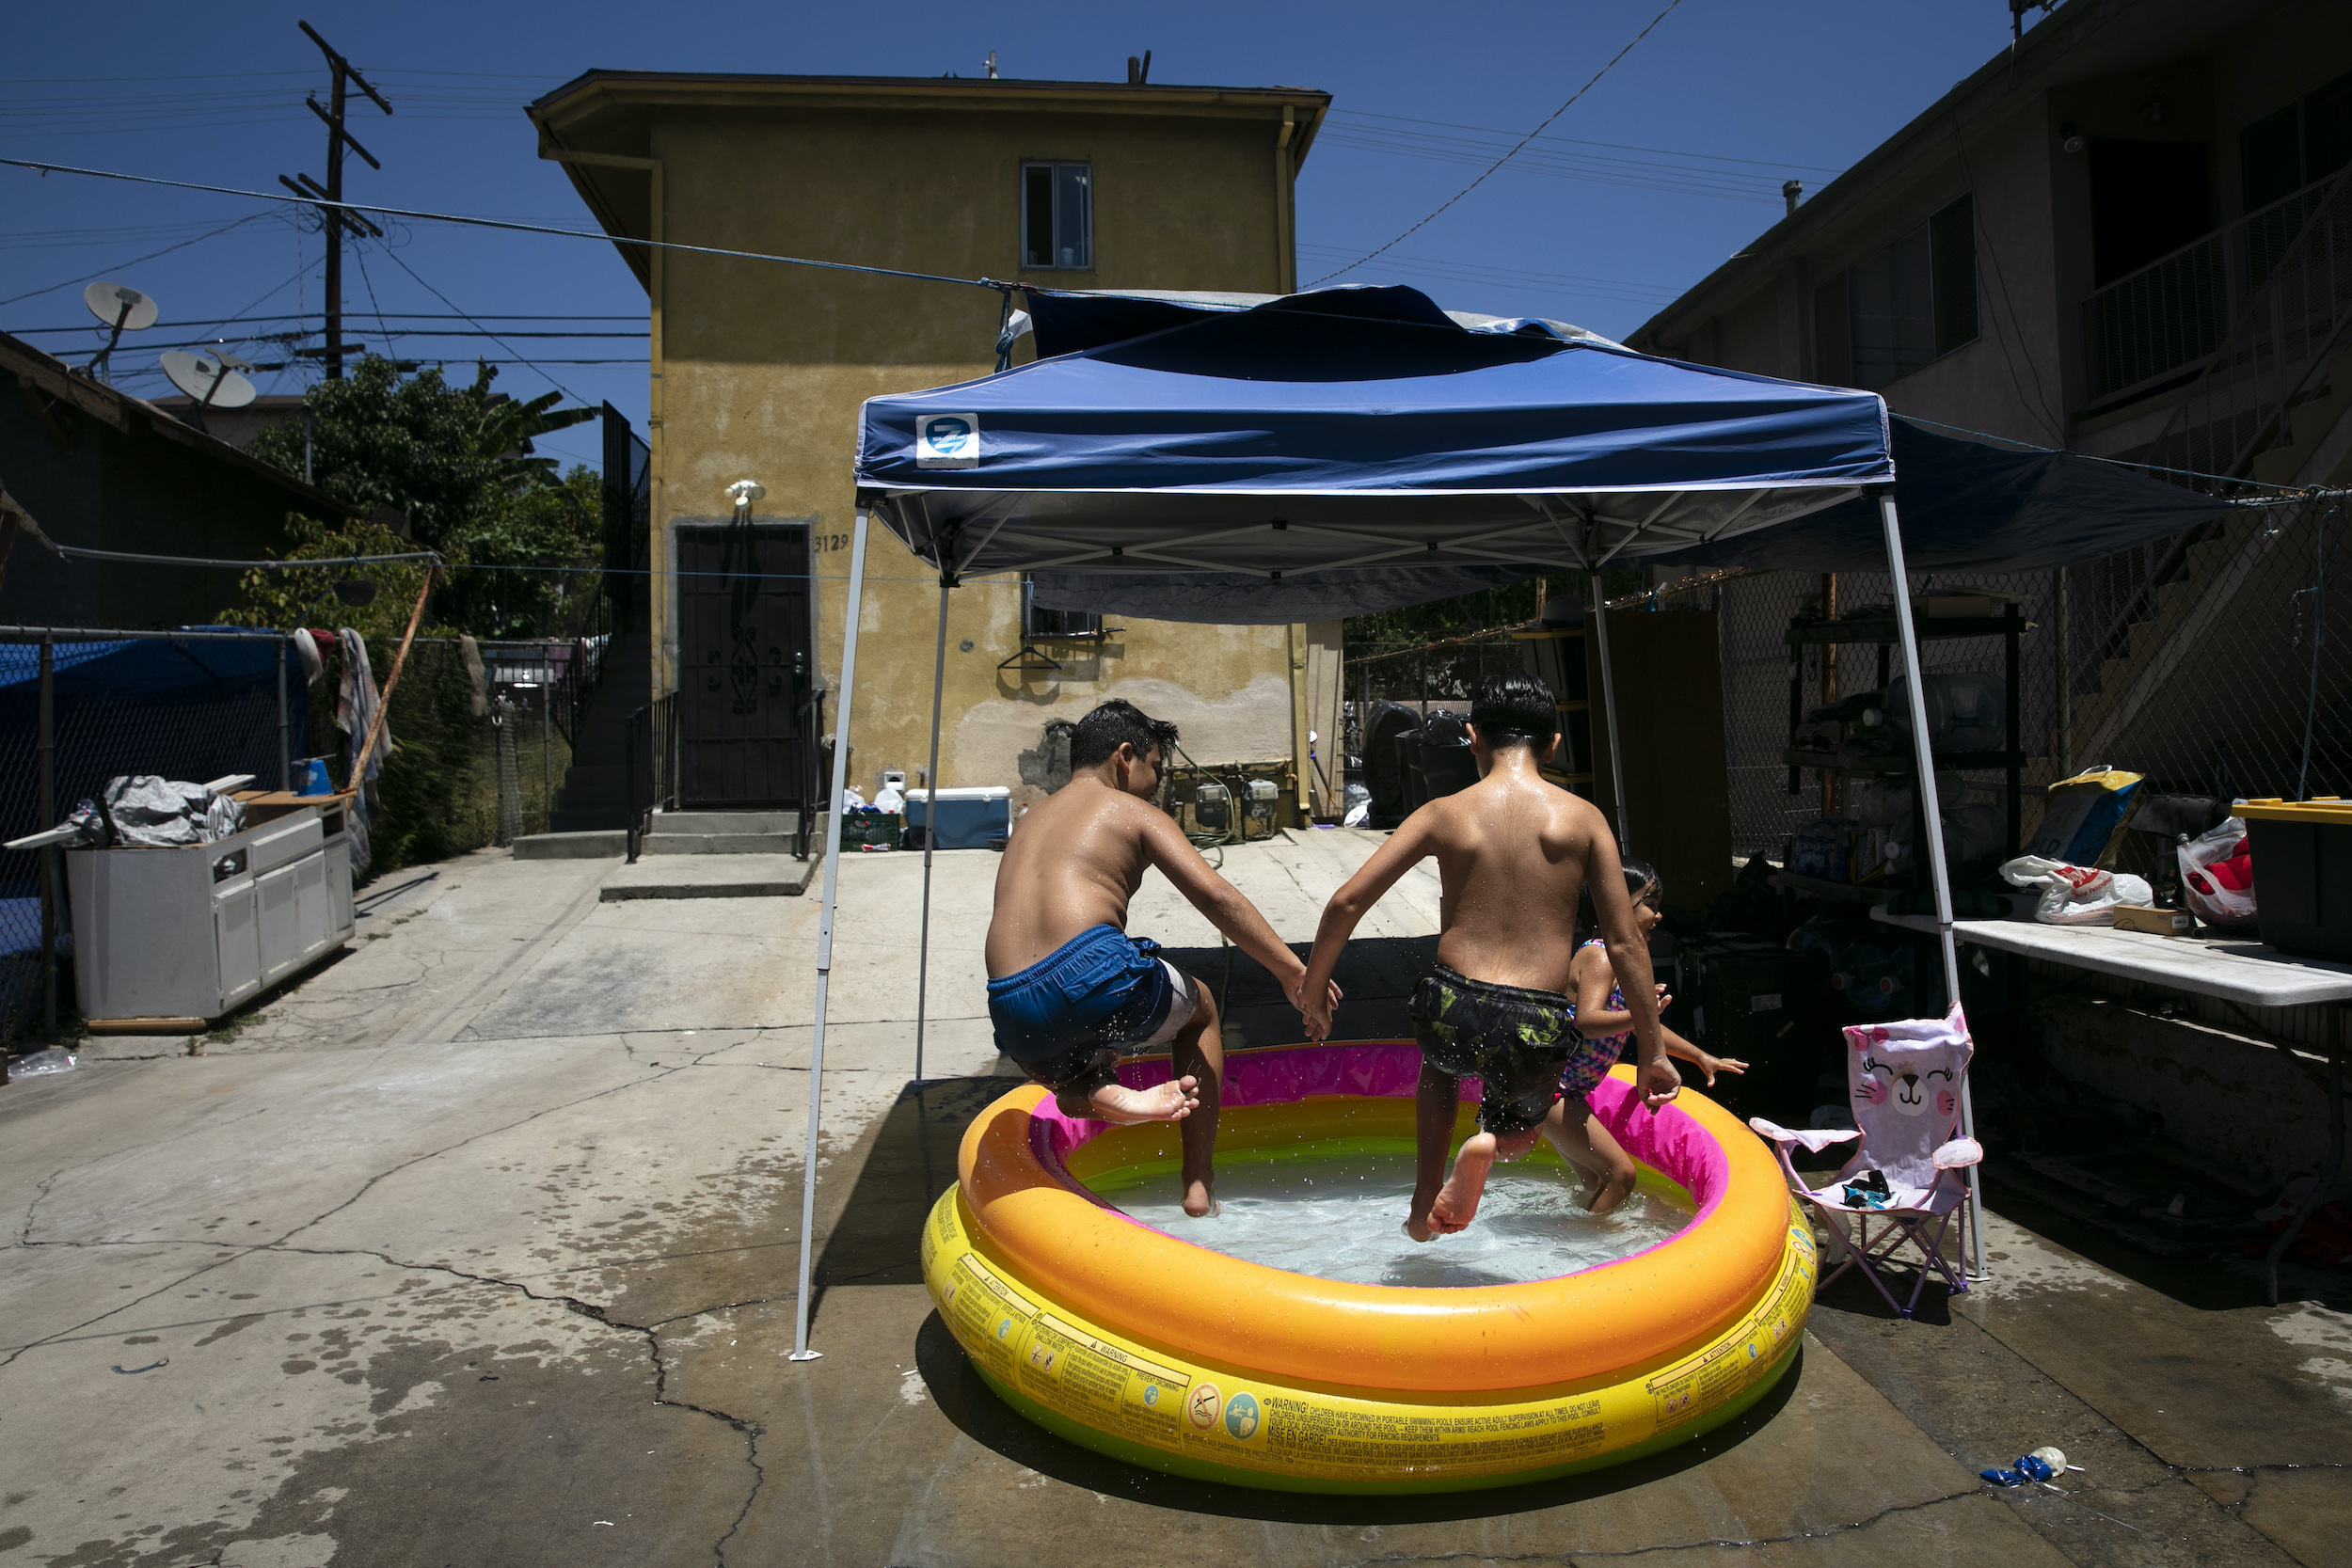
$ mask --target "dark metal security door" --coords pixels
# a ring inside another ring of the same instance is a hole
[[[815,768],[811,686],[809,533],[806,524],[752,524],[678,528],[679,685],[678,800],[680,807],[786,808],[808,806]]]

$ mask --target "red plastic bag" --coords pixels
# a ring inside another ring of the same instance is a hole
[[[2252,927],[2257,922],[2257,905],[2249,845],[2243,820],[2233,817],[2179,847],[2177,854],[2185,900],[2191,911],[2206,925],[2222,928]]]

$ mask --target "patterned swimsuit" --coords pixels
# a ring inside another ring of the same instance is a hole
[[[1561,1070],[1559,1084],[1561,1094],[1582,1101],[1618,1061],[1624,1046],[1632,1037],[1630,1030],[1617,1035],[1583,1040],[1581,1048],[1574,1052]],[[1607,1008],[1613,1012],[1626,1011],[1622,992],[1613,981]],[[1583,945],[1605,947],[1605,942],[1595,938]],[[1571,1024],[1576,1015],[1573,1002],[1566,1010]]]
[[[1583,1100],[1616,1062],[1627,1034],[1587,1040],[1575,1028],[1575,1001],[1562,993],[1470,979],[1441,962],[1419,983],[1409,1007],[1425,1062],[1446,1074],[1481,1078],[1481,1127],[1499,1135],[1521,1132],[1539,1125],[1562,1095]],[[1622,997],[1613,989],[1609,1006],[1622,1011]]]

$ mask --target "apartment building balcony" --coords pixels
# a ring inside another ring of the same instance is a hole
[[[2331,174],[2093,292],[2082,305],[2087,388],[2080,417],[2097,419],[2189,383],[2209,361],[2316,214],[2342,175]],[[2285,303],[2295,319],[2277,321],[2264,337],[2292,359],[2297,347],[2328,335],[2352,300],[2352,233],[2338,233],[2332,225],[2313,236],[2298,264],[2337,276],[2346,287],[2272,291],[2266,304]]]

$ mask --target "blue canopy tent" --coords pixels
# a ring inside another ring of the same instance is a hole
[[[862,415],[838,732],[850,727],[867,525],[875,516],[940,575],[939,672],[944,672],[946,594],[966,575],[1032,572],[1043,602],[1181,620],[1227,623],[1333,617],[1428,600],[1539,573],[1714,553],[1708,559],[1765,559],[1773,543],[1815,525],[1814,548],[1844,557],[1860,525],[1876,535],[1868,562],[1904,581],[1904,540],[1894,499],[1899,454],[1967,447],[2001,471],[1979,473],[1953,451],[1960,505],[1923,495],[1939,555],[1989,532],[2005,548],[2026,504],[2077,505],[2014,455],[1911,431],[1898,437],[1880,397],[1650,357],[1541,324],[1455,319],[1409,288],[1334,290],[1239,308],[1224,301],[1154,312],[1123,298],[1060,334],[1093,345],[974,382],[867,401]],[[809,1181],[803,1201],[798,1354],[806,1354],[818,1113],[839,849],[836,832],[826,845],[812,1064]],[[2172,533],[2223,506],[2116,469],[2075,477],[2130,489],[2130,527]],[[1940,833],[1926,833],[1948,993],[1960,994],[1949,887]],[[1939,821],[1921,682],[1909,682],[1925,819]],[[1616,752],[1605,620],[1594,607],[1613,755]],[[1907,595],[1896,595],[1905,670],[1919,668]],[[832,799],[846,785],[847,744],[835,746]],[[936,780],[941,673],[935,672],[931,777]],[[918,990],[917,1080],[924,1004]]]

